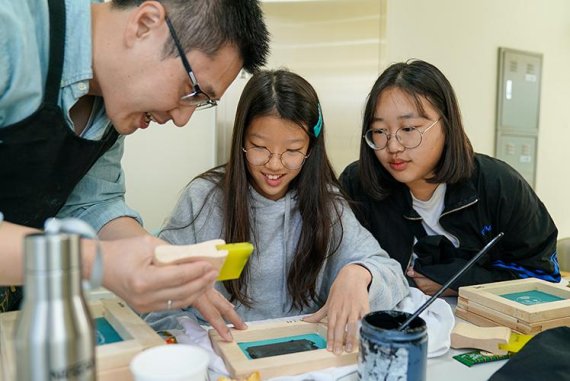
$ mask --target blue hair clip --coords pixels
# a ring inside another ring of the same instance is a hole
[[[313,130],[315,137],[318,137],[320,133],[322,128],[323,122],[322,114],[320,104],[318,104],[318,114],[319,114],[317,123],[314,125]]]

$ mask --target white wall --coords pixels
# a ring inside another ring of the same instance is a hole
[[[175,204],[182,189],[194,176],[214,166],[216,158],[216,146],[215,109],[195,111],[190,121],[185,127],[179,128],[170,122],[162,126],[152,122],[148,129],[138,131],[125,138],[125,152],[122,162],[126,177],[126,185],[127,189],[126,200],[129,206],[140,212],[144,220],[144,227],[151,232],[155,232],[160,228],[163,221],[170,213]]]
[[[543,53],[543,72],[537,164],[536,191],[549,210],[559,229],[559,237],[570,236],[570,202],[568,198],[570,187],[570,118],[567,111],[570,105],[570,1],[566,0],[429,0],[388,0],[387,15],[387,63],[402,61],[412,57],[423,59],[435,65],[444,72],[456,90],[463,113],[466,128],[476,151],[489,154],[494,154],[498,53],[498,46],[534,52]]]

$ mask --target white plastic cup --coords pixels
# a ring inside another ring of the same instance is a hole
[[[209,360],[209,354],[204,350],[195,346],[180,344],[169,344],[155,347],[146,350],[136,355],[130,363],[130,369],[135,381],[205,381],[206,379]]]

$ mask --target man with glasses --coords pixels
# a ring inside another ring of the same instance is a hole
[[[194,111],[214,106],[242,68],[251,73],[264,64],[268,53],[268,35],[258,0],[223,0],[155,1],[115,0],[103,3],[92,3],[88,0],[20,0],[3,3],[0,12],[0,210],[5,222],[0,222],[0,285],[17,285],[22,283],[23,236],[40,228],[48,217],[78,217],[90,223],[98,232],[103,241],[104,285],[141,312],[186,306],[214,283],[217,273],[208,263],[155,267],[151,262],[154,246],[165,243],[151,236],[143,229],[139,215],[124,203],[124,177],[120,164],[125,136],[150,125],[151,120],[161,124],[171,120],[177,127],[186,125]],[[0,311],[18,308],[22,289],[11,286],[0,288]],[[90,273],[94,256],[94,242],[85,240],[83,244],[84,276]]]

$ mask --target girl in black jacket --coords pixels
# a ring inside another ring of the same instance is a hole
[[[557,229],[545,207],[525,180],[506,163],[482,154],[475,154],[463,128],[459,107],[451,84],[437,68],[427,62],[415,60],[390,66],[376,81],[367,100],[362,128],[363,139],[360,150],[360,160],[349,165],[341,175],[341,182],[345,190],[354,201],[360,219],[392,257],[398,260],[411,282],[427,294],[433,294],[477,252],[500,231],[506,235],[490,252],[451,286],[450,295],[460,286],[522,278],[535,277],[554,282],[561,281],[556,254]]]

